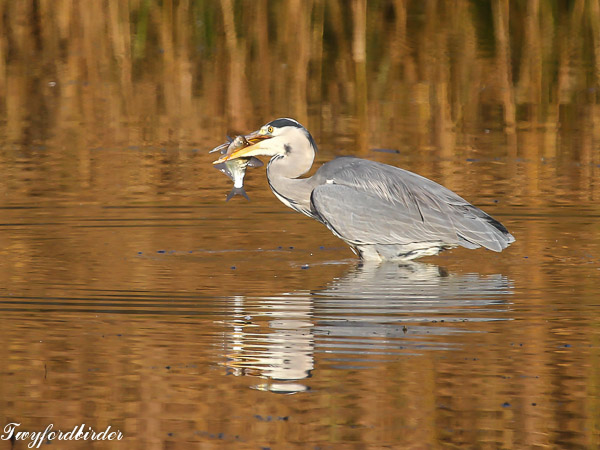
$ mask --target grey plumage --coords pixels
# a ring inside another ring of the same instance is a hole
[[[310,178],[298,178],[310,169],[316,152],[316,144],[308,131],[293,119],[278,119],[267,124],[258,131],[245,137],[253,144],[230,155],[235,158],[263,155],[272,156],[267,168],[267,176],[271,189],[284,204],[326,225],[334,234],[348,243],[361,258],[371,260],[409,260],[423,256],[436,254],[445,249],[461,246],[472,249],[482,247],[499,252],[516,240],[501,223],[453,192],[435,182],[409,171],[381,163],[353,157],[341,157],[325,164]],[[224,156],[217,163],[228,159]]]
[[[450,190],[430,180],[406,170],[372,161],[351,157],[341,157],[327,163],[318,170],[314,177],[318,182],[311,195],[311,207],[314,215],[336,234],[360,252],[376,251],[384,259],[402,258],[407,259],[436,253],[440,250],[460,245],[469,248],[485,247],[498,252],[507,247],[514,239],[503,225]]]

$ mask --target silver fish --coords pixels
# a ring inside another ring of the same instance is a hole
[[[244,189],[243,184],[246,171],[248,167],[260,167],[264,165],[257,157],[251,157],[249,158],[238,158],[233,160],[229,160],[214,166],[225,174],[234,182],[234,186],[226,198],[226,202],[236,195],[241,195],[250,200]],[[210,151],[212,152],[219,150],[223,154],[229,155],[240,148],[250,145],[244,137],[240,135],[227,144],[223,144]]]

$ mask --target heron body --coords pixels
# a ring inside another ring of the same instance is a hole
[[[482,247],[499,252],[516,240],[502,224],[445,187],[412,172],[388,165],[354,157],[340,157],[322,165],[312,177],[300,178],[312,166],[317,148],[311,134],[294,119],[277,119],[267,124],[256,132],[246,136],[251,145],[221,158],[216,164],[228,159],[262,155],[271,157],[267,169],[267,176],[271,189],[282,202],[293,209],[317,220],[325,225],[338,237],[345,241],[364,260],[409,260],[429,255],[434,255],[445,249],[461,246],[472,249]]]

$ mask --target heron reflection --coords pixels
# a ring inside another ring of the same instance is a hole
[[[331,281],[325,288],[269,297],[236,297],[231,333],[227,336],[225,365],[229,374],[259,377],[264,380],[255,384],[254,388],[287,393],[303,391],[309,388],[307,381],[313,371],[326,363],[338,368],[365,368],[404,356],[434,350],[450,350],[459,345],[452,340],[452,335],[471,331],[469,323],[474,321],[507,320],[510,312],[508,299],[513,289],[511,280],[502,275],[452,274],[433,264],[412,263],[400,265],[394,263],[374,264],[360,264],[351,268],[342,276]]]

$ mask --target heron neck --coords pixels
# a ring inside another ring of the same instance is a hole
[[[310,211],[310,198],[313,187],[312,178],[296,178],[307,172],[310,168],[312,164],[312,157],[309,164],[302,165],[295,161],[286,160],[286,157],[281,158],[273,158],[269,163],[267,169],[267,176],[270,185],[275,194],[288,206],[306,214]]]

